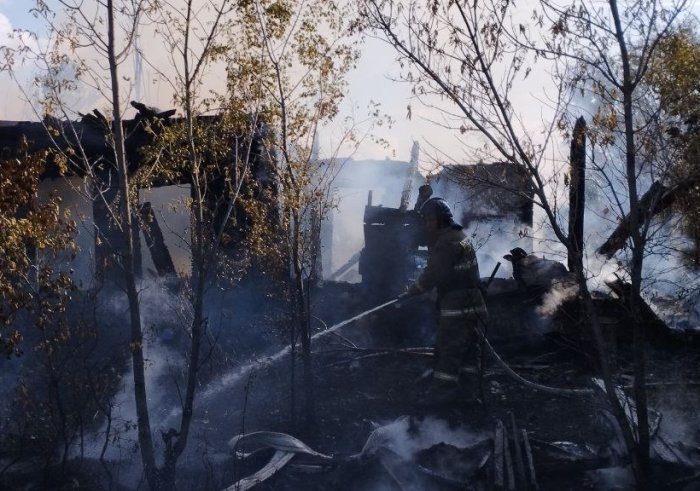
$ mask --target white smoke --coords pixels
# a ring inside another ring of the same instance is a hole
[[[474,432],[463,426],[452,427],[445,421],[431,416],[421,419],[403,416],[393,422],[378,428],[371,434],[362,450],[362,454],[371,454],[379,448],[387,448],[405,460],[411,460],[420,451],[441,443],[447,444],[459,448],[466,448],[488,437],[480,433]]]
[[[162,281],[151,280],[142,282],[139,286],[139,295],[142,325],[144,330],[144,349],[146,384],[152,428],[157,429],[172,407],[178,404],[176,384],[179,380],[184,365],[183,356],[175,346],[174,339],[178,334],[176,330],[186,331],[192,321],[187,302],[170,292]],[[122,375],[120,388],[113,398],[112,423],[112,441],[105,456],[109,460],[120,461],[128,456],[128,449],[137,446],[136,424],[137,420],[134,395],[133,369],[130,363],[128,370]],[[87,439],[90,443],[86,448],[86,455],[97,458],[101,451],[107,429],[105,421],[102,427]],[[128,308],[125,296],[115,296],[109,299],[105,314],[123,317]],[[160,442],[159,438],[154,440],[156,446]]]
[[[4,95],[0,100],[0,113],[3,120],[22,120],[33,119],[37,116],[19,87],[27,88],[32,86],[33,75],[31,66],[16,63],[13,68],[12,78],[7,70],[0,70],[0,87]],[[17,50],[24,46],[28,46],[34,50],[38,49],[39,41],[28,34],[16,29],[6,15],[0,12],[0,47],[12,50]],[[0,57],[4,57],[4,53],[0,52]]]
[[[553,282],[551,288],[547,291],[543,297],[542,302],[536,309],[537,314],[544,316],[552,316],[564,302],[571,300],[577,296],[579,292],[579,287],[575,282],[563,280],[565,281],[557,281]]]

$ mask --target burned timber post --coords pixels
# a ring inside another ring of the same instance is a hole
[[[569,239],[572,243],[568,259],[568,267],[571,272],[575,269],[575,265],[582,260],[585,198],[585,169],[586,147],[586,123],[584,117],[579,117],[576,121],[571,144],[570,157],[569,217],[568,232]]]

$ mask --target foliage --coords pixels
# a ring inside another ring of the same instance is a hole
[[[152,440],[146,400],[145,365],[143,354],[143,335],[136,277],[135,221],[132,207],[136,193],[130,182],[128,157],[125,152],[125,137],[122,119],[121,66],[130,59],[135,33],[141,17],[151,4],[145,0],[108,0],[104,2],[87,2],[68,0],[49,2],[37,0],[32,12],[44,22],[49,42],[24,47],[21,54],[35,63],[38,69],[35,83],[43,98],[33,106],[35,113],[46,120],[64,119],[58,128],[47,128],[47,137],[52,138],[53,150],[60,161],[77,165],[90,181],[88,196],[96,203],[103,204],[118,232],[119,250],[114,251],[123,274],[121,278],[128,303],[130,342],[140,442],[149,482],[153,475]],[[97,111],[92,119],[104,133],[103,147],[111,150],[105,159],[90,160],[80,135],[72,121],[81,108],[83,101],[75,98],[77,90],[80,98],[91,99],[96,95],[109,104],[109,119]],[[70,436],[63,432],[64,444],[70,445]],[[49,376],[53,378],[55,371],[49,363]],[[70,151],[65,150],[65,141],[71,144]],[[53,404],[61,403],[54,397]]]
[[[681,20],[690,3],[686,0],[633,2],[610,0],[605,8],[583,0],[564,6],[548,0],[541,0],[544,12],[538,20],[551,26],[551,36],[544,44],[532,43],[554,60],[563,60],[573,86],[594,101],[597,108],[592,122],[595,129],[590,140],[596,145],[590,162],[603,183],[611,207],[615,209],[620,223],[614,233],[623,229],[626,248],[621,261],[629,282],[629,296],[624,300],[632,318],[634,382],[633,389],[637,418],[633,426],[628,423],[616,398],[609,397],[611,407],[621,427],[637,483],[641,485],[646,479],[650,456],[650,433],[646,384],[647,335],[643,321],[642,289],[645,284],[645,264],[654,250],[654,242],[660,238],[664,223],[654,215],[665,199],[665,186],[676,187],[673,172],[678,156],[666,133],[667,121],[663,106],[645,81],[653,66],[661,46]],[[615,392],[612,378],[606,377],[606,391],[609,395]]]
[[[45,343],[40,343],[34,350],[34,354],[25,354],[12,401],[6,401],[9,407],[8,419],[0,422],[0,445],[17,458],[31,462],[38,458],[42,465],[65,461],[76,454],[83,455],[86,443],[83,437],[88,432],[98,430],[104,421],[103,417],[111,418],[111,398],[121,382],[120,373],[124,360],[112,353],[99,352],[98,345],[101,337],[95,324],[75,314],[75,304],[67,308],[72,312],[70,325],[65,324],[64,337],[51,340],[50,350]],[[117,429],[113,427],[106,432],[105,439],[115,438]]]
[[[133,178],[133,185],[141,189],[148,189],[162,182],[198,185],[202,188],[202,233],[206,239],[201,242],[201,255],[215,262],[234,258],[219,254],[221,247],[226,248],[233,240],[240,239],[244,218],[240,216],[240,207],[236,204],[242,192],[251,185],[251,166],[253,158],[250,149],[251,141],[254,137],[254,130],[244,116],[235,117],[226,113],[215,116],[198,116],[192,120],[191,132],[185,119],[148,122],[148,131],[152,132],[153,140],[151,144],[141,149],[142,155],[141,165]],[[234,259],[241,264],[229,264],[231,269],[222,270],[212,267],[217,276],[234,281],[239,274],[233,274],[234,270],[241,270],[247,261],[244,251]],[[190,197],[182,202],[170,203],[173,208],[184,208],[189,214],[193,213],[194,198]],[[191,157],[193,151],[198,158],[195,166]]]
[[[65,462],[69,455],[69,448],[83,432],[101,423],[94,415],[108,412],[108,397],[116,389],[118,381],[112,356],[92,356],[99,340],[95,322],[86,322],[83,316],[75,313],[85,307],[79,300],[77,309],[74,287],[69,269],[70,262],[78,250],[73,240],[76,226],[68,213],[60,210],[61,199],[56,195],[40,201],[39,184],[48,163],[57,156],[50,151],[32,152],[27,141],[23,139],[15,156],[0,161],[0,241],[2,249],[0,256],[0,314],[2,322],[0,342],[5,355],[24,353],[20,360],[6,360],[6,368],[19,374],[13,399],[5,400],[8,418],[0,422],[0,446],[11,450],[13,458],[31,460],[39,457],[44,465],[57,460]]]
[[[60,198],[55,196],[45,203],[38,203],[38,184],[46,165],[47,152],[30,153],[28,141],[23,140],[17,156],[0,161],[0,297],[0,348],[7,355],[20,354],[23,330],[32,325],[43,331],[54,327],[56,332],[46,337],[43,348],[50,350],[67,336],[67,331],[53,322],[65,309],[73,286],[69,271],[54,271],[54,262],[59,256],[78,252],[72,240],[75,225],[73,221],[59,210]]]
[[[291,381],[291,421],[295,419],[295,381],[294,356],[297,339],[301,338],[304,367],[304,383],[307,419],[313,420],[313,386],[311,368],[311,341],[310,286],[319,273],[317,266],[320,260],[320,224],[334,206],[333,182],[340,166],[335,155],[326,160],[319,159],[317,150],[319,131],[336,117],[347,89],[346,76],[355,63],[359,52],[348,37],[347,22],[350,6],[339,2],[320,0],[254,0],[240,3],[239,18],[231,43],[232,50],[228,65],[229,87],[247,87],[241,92],[249,95],[247,100],[238,99],[234,91],[230,103],[235,107],[259,107],[260,120],[267,130],[261,146],[264,157],[271,165],[277,186],[259,190],[254,195],[272,198],[267,209],[248,200],[251,222],[249,243],[268,256],[281,272],[287,267],[291,277],[286,289],[295,321],[289,324],[292,354]],[[351,127],[344,135],[345,140],[356,141]]]
[[[690,27],[682,27],[660,41],[648,75],[649,83],[657,90],[661,106],[669,113],[688,125],[695,126],[699,124],[696,120],[700,109],[700,39],[697,31]]]
[[[700,42],[697,31],[690,27],[683,27],[662,40],[659,45],[648,75],[648,83],[657,92],[661,107],[672,117],[668,131],[672,138],[673,145],[680,150],[681,158],[674,162],[673,173],[675,181],[695,183],[682,193],[675,207],[683,214],[686,232],[695,240],[695,249],[690,257],[695,266],[700,266]]]
[[[322,219],[334,205],[330,187],[338,168],[334,159],[319,160],[313,149],[320,128],[332,121],[337,114],[347,88],[345,76],[354,65],[358,55],[356,48],[347,37],[346,25],[349,9],[334,1],[264,1],[242,2],[232,55],[228,65],[229,85],[237,87],[230,100],[231,107],[244,107],[257,103],[261,106],[260,117],[269,131],[262,148],[270,162],[276,162],[274,171],[280,186],[278,195],[280,210],[276,224],[284,231],[286,255],[291,261],[295,276],[309,277],[314,267],[311,221]],[[272,224],[260,220],[253,228],[253,237],[264,237]],[[238,97],[240,87],[244,87],[245,100]],[[350,129],[345,138],[352,138]]]
[[[247,107],[256,102],[261,104],[260,118],[270,130],[265,150],[271,158],[280,162],[279,175],[283,188],[295,190],[286,198],[288,208],[298,208],[306,202],[317,198],[319,176],[323,176],[324,163],[314,161],[313,146],[319,127],[330,122],[337,114],[347,88],[345,77],[356,61],[358,52],[346,38],[344,19],[348,11],[335,2],[317,1],[310,2],[298,1],[281,2],[265,0],[248,2],[242,5],[241,20],[235,35],[245,41],[234,44],[232,57],[229,63],[230,86],[249,86],[248,90],[242,91],[247,100],[240,100],[237,95],[240,89],[233,92],[230,102],[233,107]]]

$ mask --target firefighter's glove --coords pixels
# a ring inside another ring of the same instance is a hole
[[[397,308],[402,308],[405,302],[408,298],[412,296],[408,291],[406,291],[398,296],[397,298],[397,302],[394,303],[394,307]]]
[[[419,286],[417,282],[412,282],[407,288],[405,295],[410,296],[418,295],[419,294],[423,292],[421,288]]]
[[[397,297],[397,301],[393,304],[394,308],[401,308],[403,307],[403,303],[408,296],[409,296],[407,292],[404,292]]]
[[[405,292],[401,294],[397,298],[398,301],[394,304],[394,308],[401,308],[407,299],[422,293],[422,292],[414,282],[407,287]]]

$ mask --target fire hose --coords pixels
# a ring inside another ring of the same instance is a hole
[[[595,390],[588,388],[577,388],[573,389],[552,387],[530,381],[524,378],[512,369],[500,356],[490,343],[482,330],[477,325],[476,331],[482,342],[482,346],[485,346],[496,361],[510,377],[522,384],[531,388],[554,394],[563,395],[584,395],[593,394]],[[483,320],[479,319],[480,323],[486,326]],[[483,375],[483,367],[482,372]]]
[[[334,325],[312,337],[312,339],[317,336],[322,334],[326,334],[336,330],[346,325],[377,311],[403,300],[407,296],[400,296],[382,304],[374,307],[358,314],[353,317],[340,322]]]
[[[588,388],[560,388],[548,386],[531,381],[524,378],[512,369],[500,356],[488,340],[487,335],[488,324],[483,317],[477,314],[478,323],[485,327],[483,330],[477,326],[475,329],[481,342],[482,349],[487,348],[489,352],[509,376],[518,382],[528,387],[545,392],[562,395],[574,395],[578,396],[583,395],[593,394],[595,390]],[[323,331],[311,337],[312,339],[331,333],[346,325],[387,307],[394,304],[399,304],[403,301],[414,296],[406,293],[405,293],[393,299],[358,314],[350,318],[340,322]],[[488,280],[484,286],[484,292],[487,291],[502,263],[498,262]],[[483,360],[484,356],[481,356],[480,365],[480,379],[484,374]]]

